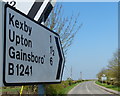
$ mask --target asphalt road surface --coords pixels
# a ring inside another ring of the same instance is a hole
[[[70,90],[68,94],[89,94],[90,95],[91,94],[92,96],[95,96],[95,94],[103,94],[101,96],[105,96],[105,94],[107,94],[107,96],[112,96],[112,95],[110,95],[111,93],[108,92],[102,89],[94,83],[94,81],[88,81],[88,82],[84,82],[76,86],[76,87],[73,88],[72,90]],[[104,95],[103,95],[104,94]]]

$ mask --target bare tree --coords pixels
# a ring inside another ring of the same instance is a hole
[[[58,33],[60,36],[61,41],[64,52],[66,54],[69,47],[71,45],[74,38],[76,34],[80,29],[82,25],[82,22],[81,24],[77,23],[80,21],[78,21],[78,17],[80,16],[79,12],[76,16],[72,15],[69,17],[63,17],[64,11],[63,13],[63,8],[62,3],[57,3],[50,15],[46,22],[45,21],[45,26],[46,26],[52,30]]]

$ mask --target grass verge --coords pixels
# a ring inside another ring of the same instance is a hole
[[[66,94],[73,88],[79,84],[81,83],[75,83],[77,84],[72,84],[72,85],[65,88],[63,88],[63,91],[62,89],[60,93],[62,94]]]
[[[22,87],[13,88],[7,87],[9,88],[4,88],[6,89],[2,88],[1,87],[0,92],[19,92],[21,88]]]
[[[120,91],[120,87],[118,87],[114,85],[108,85],[105,83],[101,83],[97,81],[95,83],[102,86],[116,91]]]

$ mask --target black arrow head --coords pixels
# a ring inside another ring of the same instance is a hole
[[[64,56],[63,51],[60,40],[58,37],[55,37],[56,44],[58,52],[59,58],[59,62],[58,69],[56,77],[56,80],[59,80],[61,76],[61,80],[62,78],[62,77],[64,66],[65,60]]]

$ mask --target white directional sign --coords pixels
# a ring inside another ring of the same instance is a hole
[[[106,81],[107,79],[107,77],[101,77],[102,81]]]
[[[102,81],[106,81],[107,79],[106,75],[104,73],[101,78]]]
[[[39,83],[45,83],[60,82],[62,78],[62,74],[64,65],[64,57],[60,41],[59,35],[50,30],[42,25],[41,25],[36,22],[32,20],[22,13],[14,8],[6,4],[5,6],[4,31],[4,64],[3,68],[4,74],[3,78],[4,82],[5,85],[9,85],[20,84],[20,85],[30,83],[30,84]]]
[[[5,22],[3,21],[3,15],[4,14],[2,10],[4,10],[2,6],[1,0],[0,0],[0,87],[2,87],[3,86],[3,33],[2,32],[5,32],[3,31],[3,23],[2,22]],[[1,91],[0,91],[0,96],[1,96]],[[0,90],[1,90],[1,89]]]

